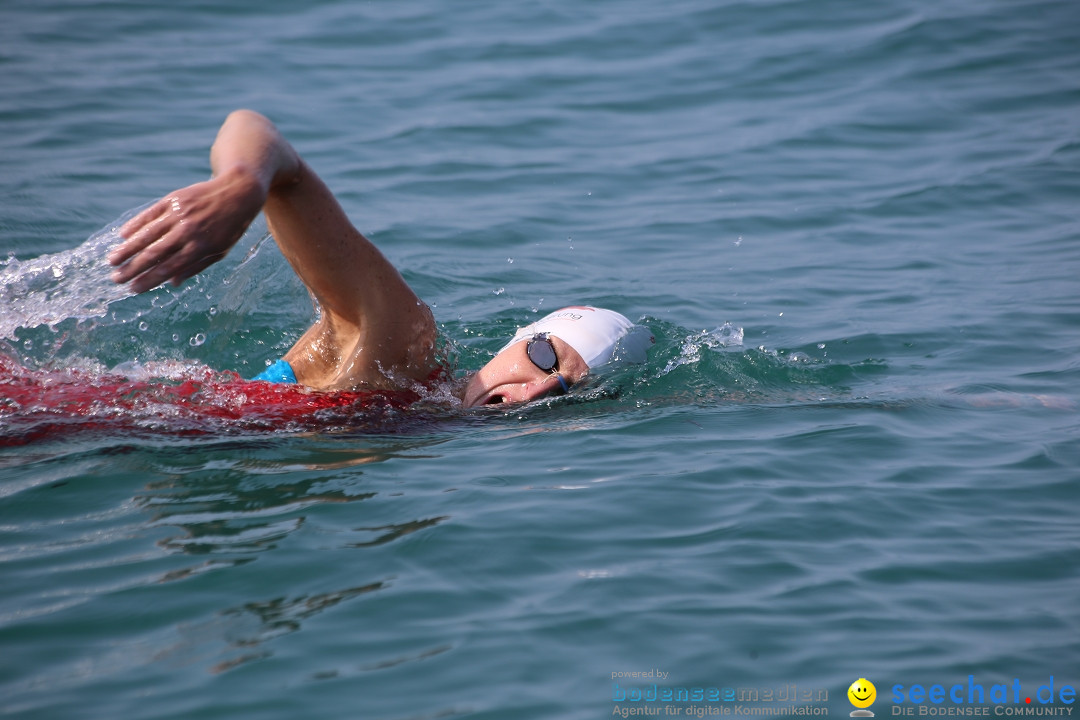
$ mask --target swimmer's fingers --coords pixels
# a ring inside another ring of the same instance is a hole
[[[178,259],[176,265],[182,268],[167,278],[174,287],[178,287],[184,281],[198,274],[210,266],[224,258],[228,252],[222,251],[216,252],[192,259],[196,254],[196,250],[189,246],[190,254],[186,257]]]
[[[216,249],[209,243],[198,241],[176,242],[171,238],[165,237],[129,264],[139,263],[131,276],[131,290],[138,293],[151,289],[167,281],[171,281],[174,286],[178,286],[185,280],[197,274],[227,255],[227,250]]]
[[[162,199],[137,215],[122,226],[119,232],[125,241],[111,250],[107,257],[109,263],[113,265],[121,265],[133,256],[163,236],[168,229],[167,218],[170,206],[166,199]]]
[[[171,206],[170,198],[166,195],[147,207],[130,219],[120,228],[119,233],[123,238],[130,238],[135,232],[156,219],[167,213]]]
[[[134,254],[127,263],[113,272],[112,277],[113,281],[122,284],[130,281],[132,292],[142,292],[157,286],[180,272],[185,262],[189,262],[192,254],[206,254],[195,247],[195,243],[186,242],[182,232],[173,227],[170,232],[148,241],[137,235],[132,241],[140,240]]]
[[[113,282],[128,283],[134,292],[144,292],[170,279],[189,277],[225,255],[242,234],[258,210],[258,197],[248,198],[220,180],[213,179],[177,191],[159,201],[124,225],[120,234],[128,239],[110,253],[109,262],[119,266],[112,274]]]
[[[265,202],[266,192],[258,179],[242,172],[221,175],[176,191],[159,201],[124,225],[120,234],[127,239],[110,253],[109,262],[118,266],[111,278],[118,283],[131,282],[131,289],[136,292],[143,292],[171,279],[177,283],[199,272],[223,257],[242,236]]]
[[[136,229],[127,242],[113,251],[120,262],[127,261],[113,272],[112,279],[118,283],[130,282],[133,292],[143,292],[171,279],[177,284],[225,256],[232,242],[223,243],[206,229],[177,216],[171,200],[168,208]]]

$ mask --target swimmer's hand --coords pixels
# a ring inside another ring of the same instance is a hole
[[[224,257],[240,238],[260,211],[268,195],[264,184],[252,173],[241,167],[234,167],[221,175],[178,190],[164,197],[129,221],[119,231],[125,241],[109,252],[108,261],[117,268],[111,275],[113,282],[122,284],[130,281],[131,290],[138,293],[154,288],[168,280],[176,286]]]

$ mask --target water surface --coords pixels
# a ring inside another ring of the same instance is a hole
[[[746,2],[461,4],[365,2],[132,4],[10,0],[0,10],[0,222],[4,386],[0,383],[0,712],[23,718],[592,718],[612,715],[614,672],[666,671],[662,686],[825,688],[830,716],[847,716],[846,687],[862,676],[878,685],[877,716],[891,712],[891,686],[963,682],[1080,685],[1078,479],[1080,60],[1072,2]],[[348,408],[277,426],[220,389],[282,355],[313,317],[306,293],[258,225],[225,261],[184,286],[128,298],[104,282],[101,245],[83,243],[127,211],[208,174],[207,151],[221,120],[237,106],[266,112],[332,187],[357,225],[379,245],[433,309],[459,377],[485,363],[517,325],[568,303],[608,305],[651,327],[658,341],[647,365],[609,372],[568,397],[506,410],[462,411],[445,395],[408,408]],[[17,377],[56,391],[118,386],[129,406],[102,403],[81,414],[11,402]],[[176,403],[175,387],[203,392]]]

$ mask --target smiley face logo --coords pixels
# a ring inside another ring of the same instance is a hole
[[[873,704],[876,698],[876,688],[871,682],[864,678],[860,678],[848,687],[848,697],[853,706],[857,708],[864,709]],[[872,716],[869,712],[865,714]]]

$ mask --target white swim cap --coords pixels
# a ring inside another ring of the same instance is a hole
[[[585,306],[571,306],[553,312],[534,323],[519,329],[509,343],[500,352],[516,343],[529,338],[538,333],[549,333],[559,338],[579,353],[590,369],[616,360],[643,363],[647,360],[647,350],[656,341],[647,327],[636,325],[619,313],[607,309]]]

